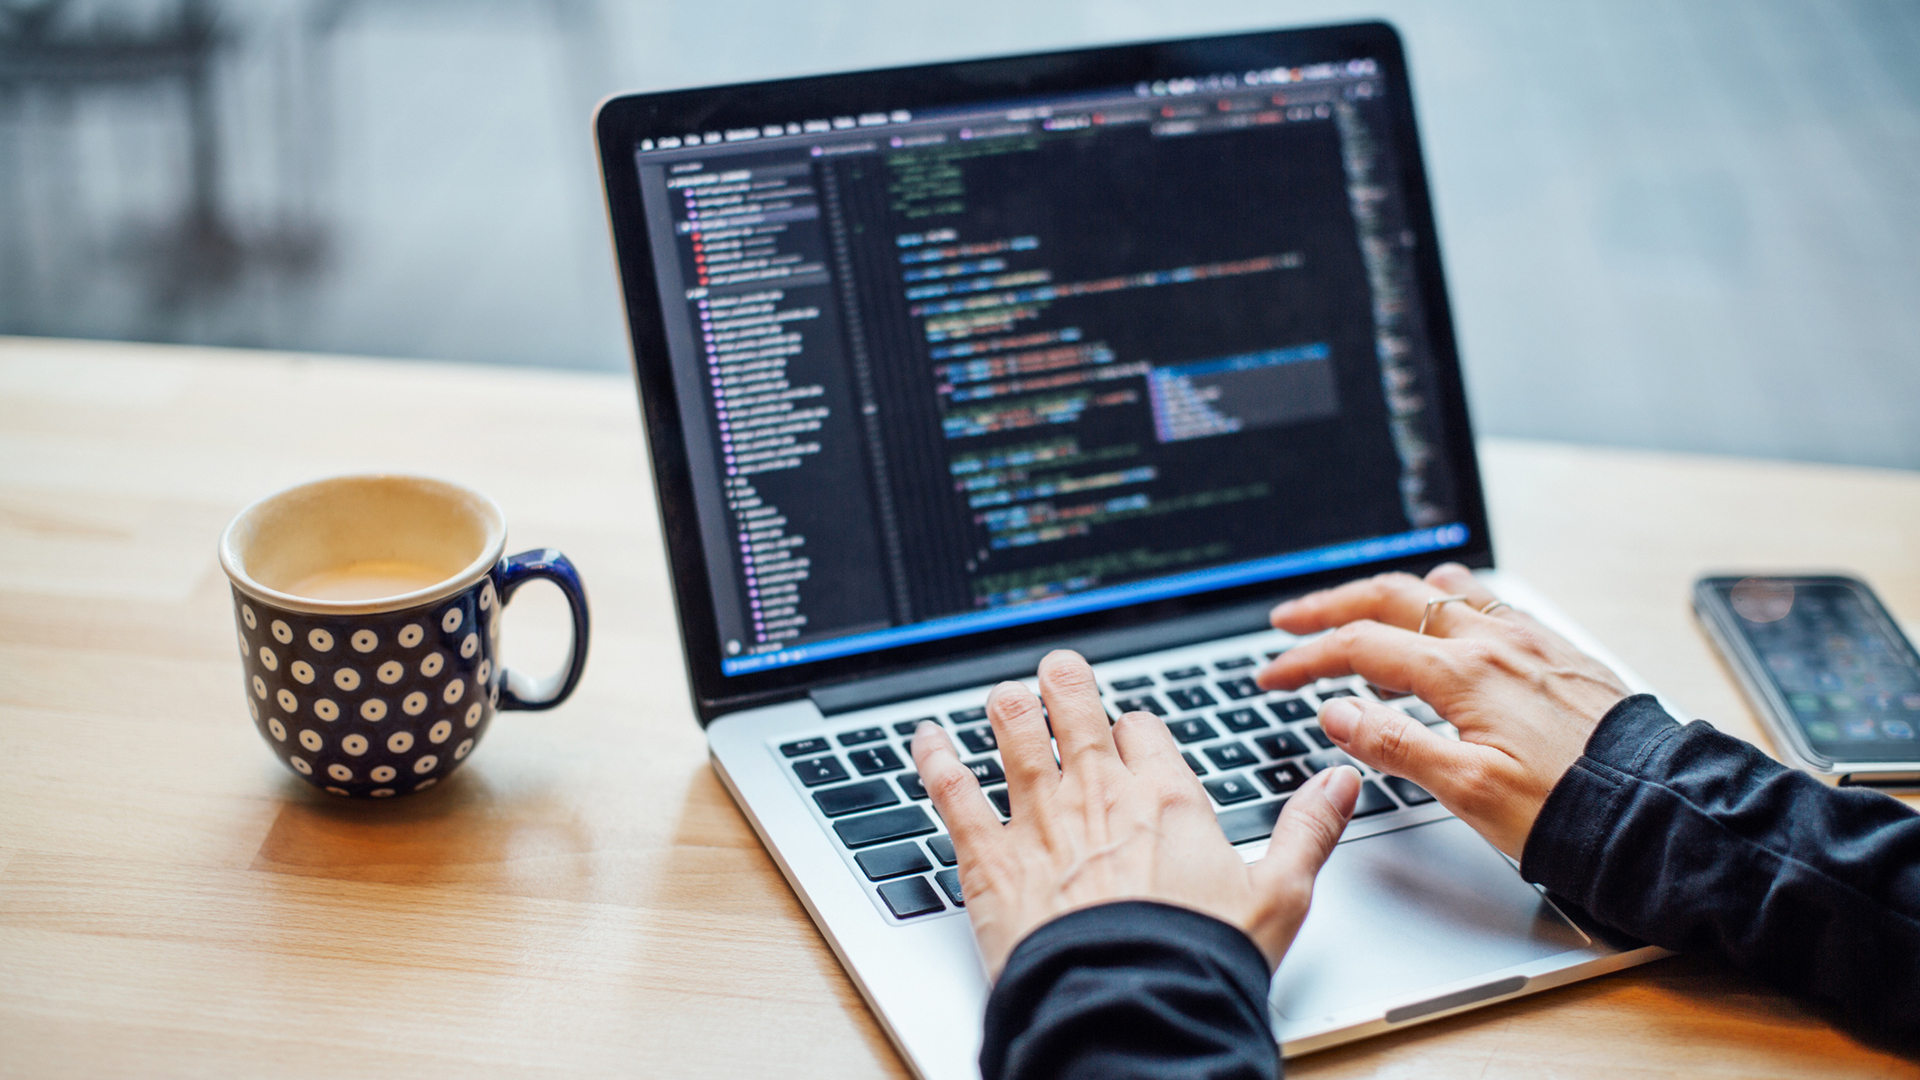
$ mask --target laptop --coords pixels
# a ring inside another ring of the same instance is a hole
[[[907,1062],[923,1078],[973,1077],[987,983],[969,928],[951,842],[913,771],[906,741],[924,718],[945,725],[1001,815],[1009,805],[983,698],[998,679],[1028,677],[1050,647],[1074,647],[1093,661],[1109,708],[1162,714],[1244,856],[1260,856],[1282,803],[1315,771],[1347,761],[1314,722],[1330,696],[1379,698],[1450,734],[1425,703],[1350,679],[1265,694],[1250,675],[1295,640],[1266,624],[1275,600],[1366,574],[1456,560],[1644,689],[1605,649],[1494,562],[1402,50],[1391,27],[1372,23],[1166,42],[618,97],[601,103],[595,127],[689,683],[715,768]],[[1284,1053],[1297,1054],[1615,970],[1664,954],[1610,934],[1523,881],[1513,864],[1414,784],[1364,768],[1360,804],[1271,989],[1272,1022]]]

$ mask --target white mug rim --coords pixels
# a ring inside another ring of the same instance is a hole
[[[465,485],[431,476],[403,473],[354,473],[321,478],[292,485],[256,499],[236,514],[222,533],[218,548],[221,567],[235,588],[257,600],[294,612],[319,615],[357,615],[390,613],[432,603],[462,592],[478,583],[505,555],[506,529],[503,511],[489,496]],[[461,570],[436,584],[402,594],[367,600],[326,600],[299,596],[268,587],[249,575],[235,546],[238,528],[265,505],[300,491],[349,482],[396,481],[442,487],[458,493],[480,506],[486,518],[487,538],[482,552]]]

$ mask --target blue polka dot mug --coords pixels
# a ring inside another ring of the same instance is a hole
[[[467,759],[499,710],[550,708],[569,697],[583,670],[588,642],[588,609],[578,573],[564,555],[545,548],[503,558],[507,529],[499,506],[482,494],[445,481],[397,475],[360,475],[311,482],[267,497],[241,511],[220,539],[220,559],[232,586],[249,710],[269,747],[298,776],[336,796],[381,798],[427,790]],[[571,607],[573,637],[565,667],[544,680],[501,669],[496,660],[501,610],[520,586],[540,577],[558,585]]]

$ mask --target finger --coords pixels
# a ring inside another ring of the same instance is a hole
[[[1483,773],[1478,767],[1485,755],[1496,752],[1478,745],[1447,739],[1401,711],[1378,703],[1342,698],[1329,702],[1321,713],[1321,727],[1338,746],[1357,759],[1384,772],[1414,781],[1450,807],[1458,806],[1471,777]]]
[[[918,725],[910,745],[913,759],[924,786],[953,839],[957,851],[964,852],[992,843],[1001,835],[999,818],[983,796],[976,778],[961,762],[948,734],[931,720]]]
[[[1113,726],[1112,733],[1120,757],[1130,771],[1136,774],[1158,772],[1164,775],[1176,770],[1181,775],[1192,777],[1193,773],[1182,758],[1178,746],[1162,719],[1152,713],[1132,712],[1121,716]]]
[[[1425,611],[1426,601],[1440,594],[1424,580],[1405,573],[1388,573],[1344,584],[1335,588],[1309,594],[1278,606],[1270,613],[1274,627],[1296,634],[1309,634],[1362,619],[1367,619],[1409,629],[1416,627]]]
[[[1248,869],[1253,887],[1264,903],[1278,908],[1261,920],[1257,939],[1270,964],[1278,964],[1305,917],[1314,878],[1331,855],[1350,818],[1360,790],[1359,773],[1349,766],[1340,766],[1318,774],[1285,802],[1265,855]]]
[[[1459,636],[1491,628],[1494,624],[1485,620],[1534,624],[1530,617],[1499,600],[1467,567],[1457,563],[1445,563],[1429,572],[1425,580],[1444,594],[1466,596],[1466,603],[1483,619],[1464,619],[1455,617],[1459,614],[1450,611],[1444,636]],[[1436,609],[1435,620],[1440,618]]]
[[[1466,597],[1466,601],[1476,612],[1494,602],[1496,597],[1470,569],[1456,562],[1448,562],[1437,566],[1427,574],[1424,580],[1442,595],[1461,595]]]
[[[996,686],[988,695],[987,710],[998,743],[1009,784],[1010,796],[1015,804],[1024,804],[1032,796],[1058,780],[1059,772],[1054,757],[1046,719],[1039,700],[1022,683],[1008,680]]]
[[[1266,689],[1294,689],[1319,679],[1358,674],[1377,686],[1409,690],[1421,696],[1452,674],[1451,658],[1444,640],[1368,620],[1349,623],[1322,637],[1288,649],[1255,674],[1257,684]]]
[[[1303,875],[1310,879],[1331,855],[1350,818],[1360,792],[1360,775],[1351,765],[1343,765],[1317,774],[1285,802],[1266,854],[1253,866],[1256,882],[1273,875]]]
[[[1069,650],[1055,650],[1042,659],[1038,667],[1038,679],[1062,769],[1067,770],[1090,755],[1105,757],[1118,755],[1109,721],[1091,668],[1080,655]]]

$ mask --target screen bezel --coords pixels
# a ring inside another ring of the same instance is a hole
[[[1913,756],[1905,760],[1891,758],[1856,760],[1833,758],[1817,750],[1773,672],[1767,667],[1739,615],[1731,608],[1730,591],[1733,585],[1748,579],[1784,582],[1793,585],[1839,586],[1850,590],[1906,650],[1906,662],[1920,668],[1920,652],[1870,587],[1857,578],[1843,574],[1752,574],[1704,574],[1695,583],[1696,607],[1781,752],[1812,771],[1828,775],[1920,772],[1920,745]]]
[[[594,127],[640,398],[689,679],[702,725],[726,711],[800,695],[824,685],[889,674],[1081,634],[1173,620],[1317,588],[1361,574],[1393,570],[1423,571],[1445,559],[1490,568],[1493,553],[1404,55],[1397,31],[1382,21],[1085,49],[615,97],[600,104]],[[1435,405],[1469,539],[1460,547],[1139,604],[732,676],[721,674],[722,649],[712,607],[709,572],[693,511],[694,497],[634,156],[641,138],[886,109],[920,110],[1112,88],[1163,79],[1357,59],[1376,59],[1386,77],[1392,143],[1408,218],[1416,236],[1413,258],[1433,360]]]

